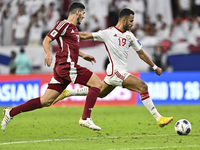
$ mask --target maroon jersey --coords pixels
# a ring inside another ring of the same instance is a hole
[[[67,62],[69,63],[73,62],[76,64],[78,60],[79,52],[79,45],[80,39],[78,31],[75,25],[72,24],[66,20],[62,20],[64,21],[59,21],[55,26],[47,35],[49,37],[53,40],[56,39],[58,43],[59,47],[59,51],[56,54],[56,62],[59,64],[65,63]]]

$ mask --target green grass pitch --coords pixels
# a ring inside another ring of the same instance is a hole
[[[92,117],[95,124],[99,125],[103,129],[100,131],[93,131],[87,128],[81,127],[78,125],[78,121],[81,116],[84,107],[55,107],[45,108],[24,113],[17,115],[8,125],[6,131],[0,131],[0,150],[143,150],[153,149],[160,150],[158,149],[183,150],[200,150],[200,117],[199,119],[200,106],[196,106],[157,106],[157,110],[164,116],[173,116],[175,120],[163,128],[160,128],[155,120],[144,106],[122,107],[95,107],[92,113]],[[175,133],[174,126],[179,119],[185,119],[189,120],[192,126],[192,129],[189,135],[181,136]],[[0,107],[0,111],[3,112],[3,107]]]

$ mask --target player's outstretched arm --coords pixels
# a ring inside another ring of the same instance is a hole
[[[93,56],[82,53],[84,52],[79,51],[79,56],[86,60],[91,62],[92,64],[97,62],[96,61],[96,60]]]
[[[93,39],[93,37],[92,33],[79,32],[80,38],[82,40]]]
[[[46,36],[43,42],[43,47],[46,54],[46,56],[44,60],[44,64],[46,67],[46,64],[49,68],[51,66],[52,60],[52,54],[50,48],[50,44],[52,41],[52,39],[47,36]]]
[[[137,51],[137,53],[140,58],[141,59],[153,68],[156,74],[160,76],[162,73],[162,69],[161,68],[156,66],[151,59],[147,56],[145,52],[141,49],[142,50]]]

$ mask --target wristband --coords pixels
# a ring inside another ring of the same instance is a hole
[[[154,70],[156,70],[158,67],[154,64],[155,65],[151,68]]]

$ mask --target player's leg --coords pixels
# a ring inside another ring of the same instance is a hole
[[[79,121],[79,125],[85,127],[89,128],[93,130],[101,130],[101,128],[93,123],[92,119],[91,118],[91,113],[94,106],[96,102],[96,100],[100,92],[101,86],[102,88],[101,82],[97,75],[93,73],[87,69],[84,74],[80,75],[77,76],[76,83],[77,83],[88,86],[90,88],[86,97],[86,99],[82,116]]]
[[[22,104],[11,109],[7,108],[4,109],[4,116],[1,124],[3,132],[4,131],[5,131],[7,125],[13,118],[15,116],[22,112],[25,112],[30,111],[44,107],[50,106],[50,102],[51,104],[53,101],[60,93],[54,90],[48,89],[47,89],[45,93],[42,97],[35,98],[28,101]]]
[[[71,81],[67,81],[62,84],[58,82],[58,81],[53,78],[52,79],[50,82],[48,87],[43,96],[36,98],[30,100],[22,104],[11,109],[7,108],[4,109],[4,116],[1,124],[3,132],[5,130],[7,125],[12,119],[15,116],[22,112],[25,112],[30,111],[44,107],[46,107],[50,106],[55,99],[56,98],[57,98],[59,94],[63,91],[70,82]],[[58,83],[55,83],[56,82]]]
[[[110,85],[106,84],[103,80],[102,82],[102,86],[101,91],[98,97],[103,98],[105,97],[111,92],[115,89],[115,86]]]
[[[54,100],[53,104],[57,103],[58,101],[62,100],[67,97],[76,96],[87,96],[87,95],[89,91],[89,87],[84,87],[82,88],[75,89],[69,90],[66,89]],[[110,92],[114,90],[115,86],[110,85],[106,84],[103,80],[102,82],[102,86],[101,91],[98,97],[103,98],[109,94]]]
[[[150,97],[148,91],[148,87],[145,83],[145,82],[138,78],[132,75],[129,75],[124,81],[122,85],[123,85],[123,87],[128,89],[132,91],[138,92],[140,95],[140,97],[144,105],[149,111],[151,113],[158,123],[158,125],[162,127],[166,125],[172,121],[173,119],[172,117],[168,118],[164,117],[161,116],[157,110]]]
[[[91,113],[92,109],[94,106],[96,102],[96,100],[100,92],[101,86],[102,88],[101,82],[97,75],[93,73],[89,80],[86,84],[86,86],[90,87],[90,88],[87,95],[84,109],[82,117],[83,120],[87,120],[85,119],[90,118]]]

